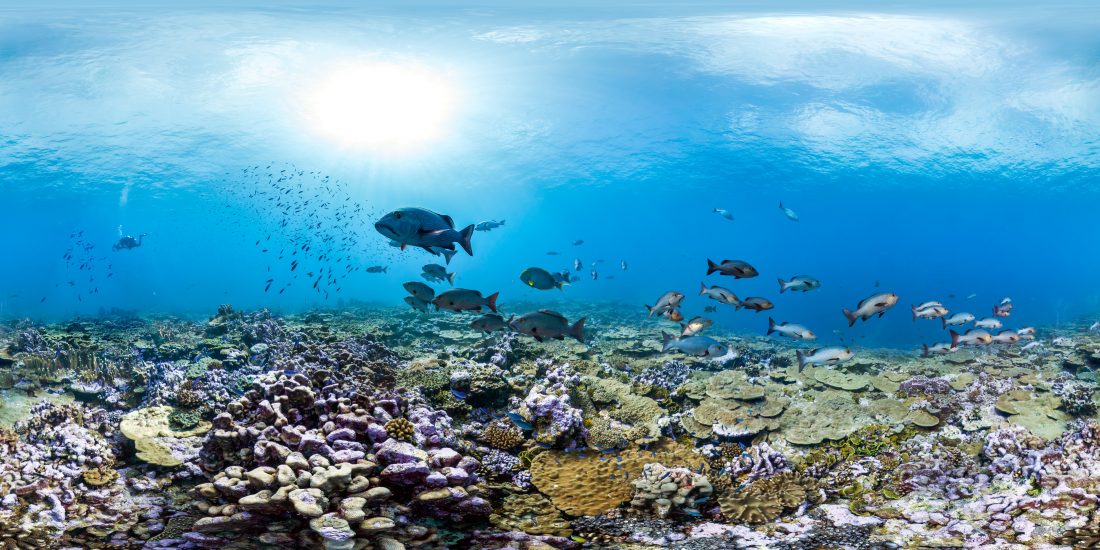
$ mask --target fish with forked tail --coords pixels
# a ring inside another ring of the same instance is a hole
[[[500,292],[494,293],[487,297],[483,297],[480,291],[458,288],[439,293],[431,302],[439,309],[445,309],[456,312],[473,311],[481,312],[483,307],[487,307],[491,312],[497,312],[496,301]]]
[[[968,330],[961,335],[954,330],[950,330],[951,340],[951,347],[955,348],[959,346],[984,346],[993,343],[993,337],[989,332],[977,328]]]
[[[677,291],[668,291],[660,297],[653,307],[646,305],[648,312],[647,317],[651,317],[655,314],[660,315],[677,308],[683,302],[685,295]]]
[[[525,314],[510,320],[509,324],[514,331],[534,337],[539,343],[549,339],[563,340],[567,336],[574,338],[579,342],[584,343],[584,324],[586,319],[583,317],[571,325],[563,315],[551,310],[546,309]]]
[[[689,355],[704,357],[720,357],[726,355],[729,350],[727,346],[708,336],[691,336],[678,339],[667,333],[662,332],[662,352],[677,351]]]
[[[774,308],[774,305],[771,301],[761,297],[746,297],[738,302],[734,308],[738,310],[742,308],[752,310],[758,313],[765,310],[769,310]]]
[[[879,293],[871,296],[859,302],[858,306],[854,312],[845,308],[843,311],[844,316],[848,319],[849,327],[853,326],[858,318],[865,321],[876,315],[882,317],[886,311],[896,305],[899,297],[893,293]]]
[[[716,285],[708,288],[705,284],[701,282],[700,296],[705,295],[712,299],[721,303],[736,306],[740,301],[736,295],[731,291],[725,288]]]
[[[755,267],[745,261],[739,260],[724,260],[720,263],[716,263],[707,258],[707,276],[717,271],[721,275],[728,276],[732,276],[738,279],[755,277],[760,274]]]
[[[848,360],[854,357],[854,352],[846,348],[824,348],[822,349],[813,349],[809,352],[804,354],[801,350],[796,351],[796,356],[800,373],[806,365],[834,365]]]
[[[502,315],[495,313],[490,313],[473,320],[469,325],[473,328],[486,333],[491,333],[497,331],[505,331],[512,319],[505,320]]]
[[[785,322],[778,324],[769,316],[769,325],[767,335],[777,333],[798,340],[812,340],[816,339],[816,335],[812,331],[801,325]]]
[[[811,290],[819,288],[821,284],[816,278],[804,275],[794,275],[791,279],[786,281],[781,278],[778,279],[781,294],[787,290],[796,291],[807,292]]]
[[[421,247],[431,252],[434,247],[455,251],[455,243],[459,244],[469,255],[473,256],[471,240],[475,227],[472,223],[460,231],[456,230],[454,221],[450,216],[436,213],[422,208],[407,207],[398,209],[387,214],[375,224],[376,230],[383,235],[399,243],[403,249],[407,246]]]

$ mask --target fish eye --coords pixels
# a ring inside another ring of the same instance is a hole
[[[400,212],[396,212],[395,215],[395,219],[399,219],[403,216],[402,215]]]

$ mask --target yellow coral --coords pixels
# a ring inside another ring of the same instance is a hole
[[[547,498],[539,494],[513,494],[504,498],[501,507],[490,516],[490,522],[496,527],[507,530],[518,530],[535,535],[549,535],[567,537],[572,534],[569,522],[563,518],[561,514]]]
[[[405,418],[394,418],[385,424],[385,428],[389,436],[398,440],[410,440],[415,432],[414,424]]]

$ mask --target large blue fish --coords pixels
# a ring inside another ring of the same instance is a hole
[[[456,242],[472,257],[471,239],[475,229],[473,223],[460,231],[456,230],[454,220],[449,216],[436,213],[426,209],[409,207],[396,210],[386,215],[374,225],[376,230],[383,235],[399,243],[403,249],[407,246],[417,246],[434,253],[433,248],[450,250],[454,250]]]

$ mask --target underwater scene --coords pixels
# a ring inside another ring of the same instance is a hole
[[[1100,39],[1100,5],[1092,2],[578,2],[369,2],[53,1],[0,7],[0,550],[750,549],[817,550],[1100,548]]]

